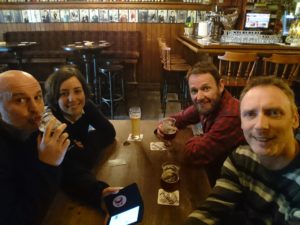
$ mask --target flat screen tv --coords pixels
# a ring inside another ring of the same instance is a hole
[[[251,29],[258,29],[256,30],[263,29],[268,29],[269,27],[270,17],[270,13],[263,13],[251,12],[247,12],[246,15],[245,24],[244,28],[248,30]]]

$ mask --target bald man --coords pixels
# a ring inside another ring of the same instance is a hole
[[[64,132],[67,124],[62,124],[53,131],[55,120],[51,121],[42,135],[38,130],[39,125],[44,106],[41,87],[35,78],[31,75],[22,71],[12,70],[0,74],[0,162],[0,225],[32,225],[39,224],[59,185],[60,170],[59,166],[62,162],[70,142],[68,138],[68,134]]]

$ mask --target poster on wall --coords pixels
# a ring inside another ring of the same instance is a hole
[[[79,22],[80,21],[79,14],[79,10],[77,9],[70,9],[70,20],[68,21],[73,22]]]
[[[119,22],[128,22],[129,18],[128,20],[129,14],[128,16],[128,11],[126,8],[125,10],[123,9],[121,10],[119,10]]]
[[[49,23],[50,21],[50,10],[44,9],[40,11],[41,17],[41,21],[44,23]]]
[[[167,21],[167,10],[159,10],[158,13],[158,22],[161,23],[166,23]]]
[[[129,10],[129,22],[135,23],[136,21],[137,23],[137,10],[134,9],[132,10],[133,9]]]
[[[168,17],[168,22],[171,23],[176,23],[177,19],[177,14],[176,10],[168,10],[168,15],[167,13]]]
[[[108,10],[109,18],[109,22],[118,22],[119,20],[119,18],[118,9],[110,9]]]
[[[178,10],[177,15],[177,23],[185,23],[186,22],[187,12],[186,10]]]
[[[99,14],[98,9],[91,9],[89,10],[90,16],[90,22],[96,23],[99,22]]]
[[[142,10],[138,10],[138,22],[141,23],[147,23],[148,21],[148,10],[140,9]]]
[[[64,10],[60,10],[60,16],[61,22],[69,22],[70,20],[70,11],[67,9],[62,9]]]
[[[108,10],[106,9],[100,9],[99,12],[99,22],[108,22],[109,21]]]
[[[157,14],[157,10],[148,10],[148,23],[157,23],[158,21]]]
[[[60,22],[60,14],[59,9],[52,9],[54,10],[50,10],[50,21],[53,22]]]
[[[41,17],[40,10],[36,10],[36,9],[34,10],[29,10],[29,22],[32,23],[38,23],[42,22]]]
[[[89,16],[89,10],[87,9],[80,9],[79,13],[80,15],[80,22],[84,22],[82,23],[89,22],[90,20],[90,16],[89,18],[90,14]]]

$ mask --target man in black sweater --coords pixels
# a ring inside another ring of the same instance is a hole
[[[63,123],[56,128],[56,120],[52,119],[45,129],[44,134],[39,131],[41,116],[44,110],[44,105],[41,87],[35,78],[31,75],[25,72],[16,70],[12,70],[0,74],[0,190],[0,225],[36,225],[41,223],[42,219],[46,212],[60,185],[62,185],[66,191],[77,199],[97,208],[101,208],[101,201],[102,197],[109,194],[118,192],[119,187],[111,187],[103,181],[98,181],[95,176],[87,169],[83,167],[76,161],[65,156],[67,150],[70,144],[69,135],[64,131],[67,125]]]

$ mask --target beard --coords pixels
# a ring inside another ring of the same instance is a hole
[[[217,107],[218,109],[221,99],[221,94],[220,94],[213,100],[206,101],[208,100],[206,99],[198,101],[193,101],[193,103],[199,113],[199,114],[206,115],[210,114],[211,113],[216,110]],[[205,105],[205,106],[202,105],[206,104]]]

